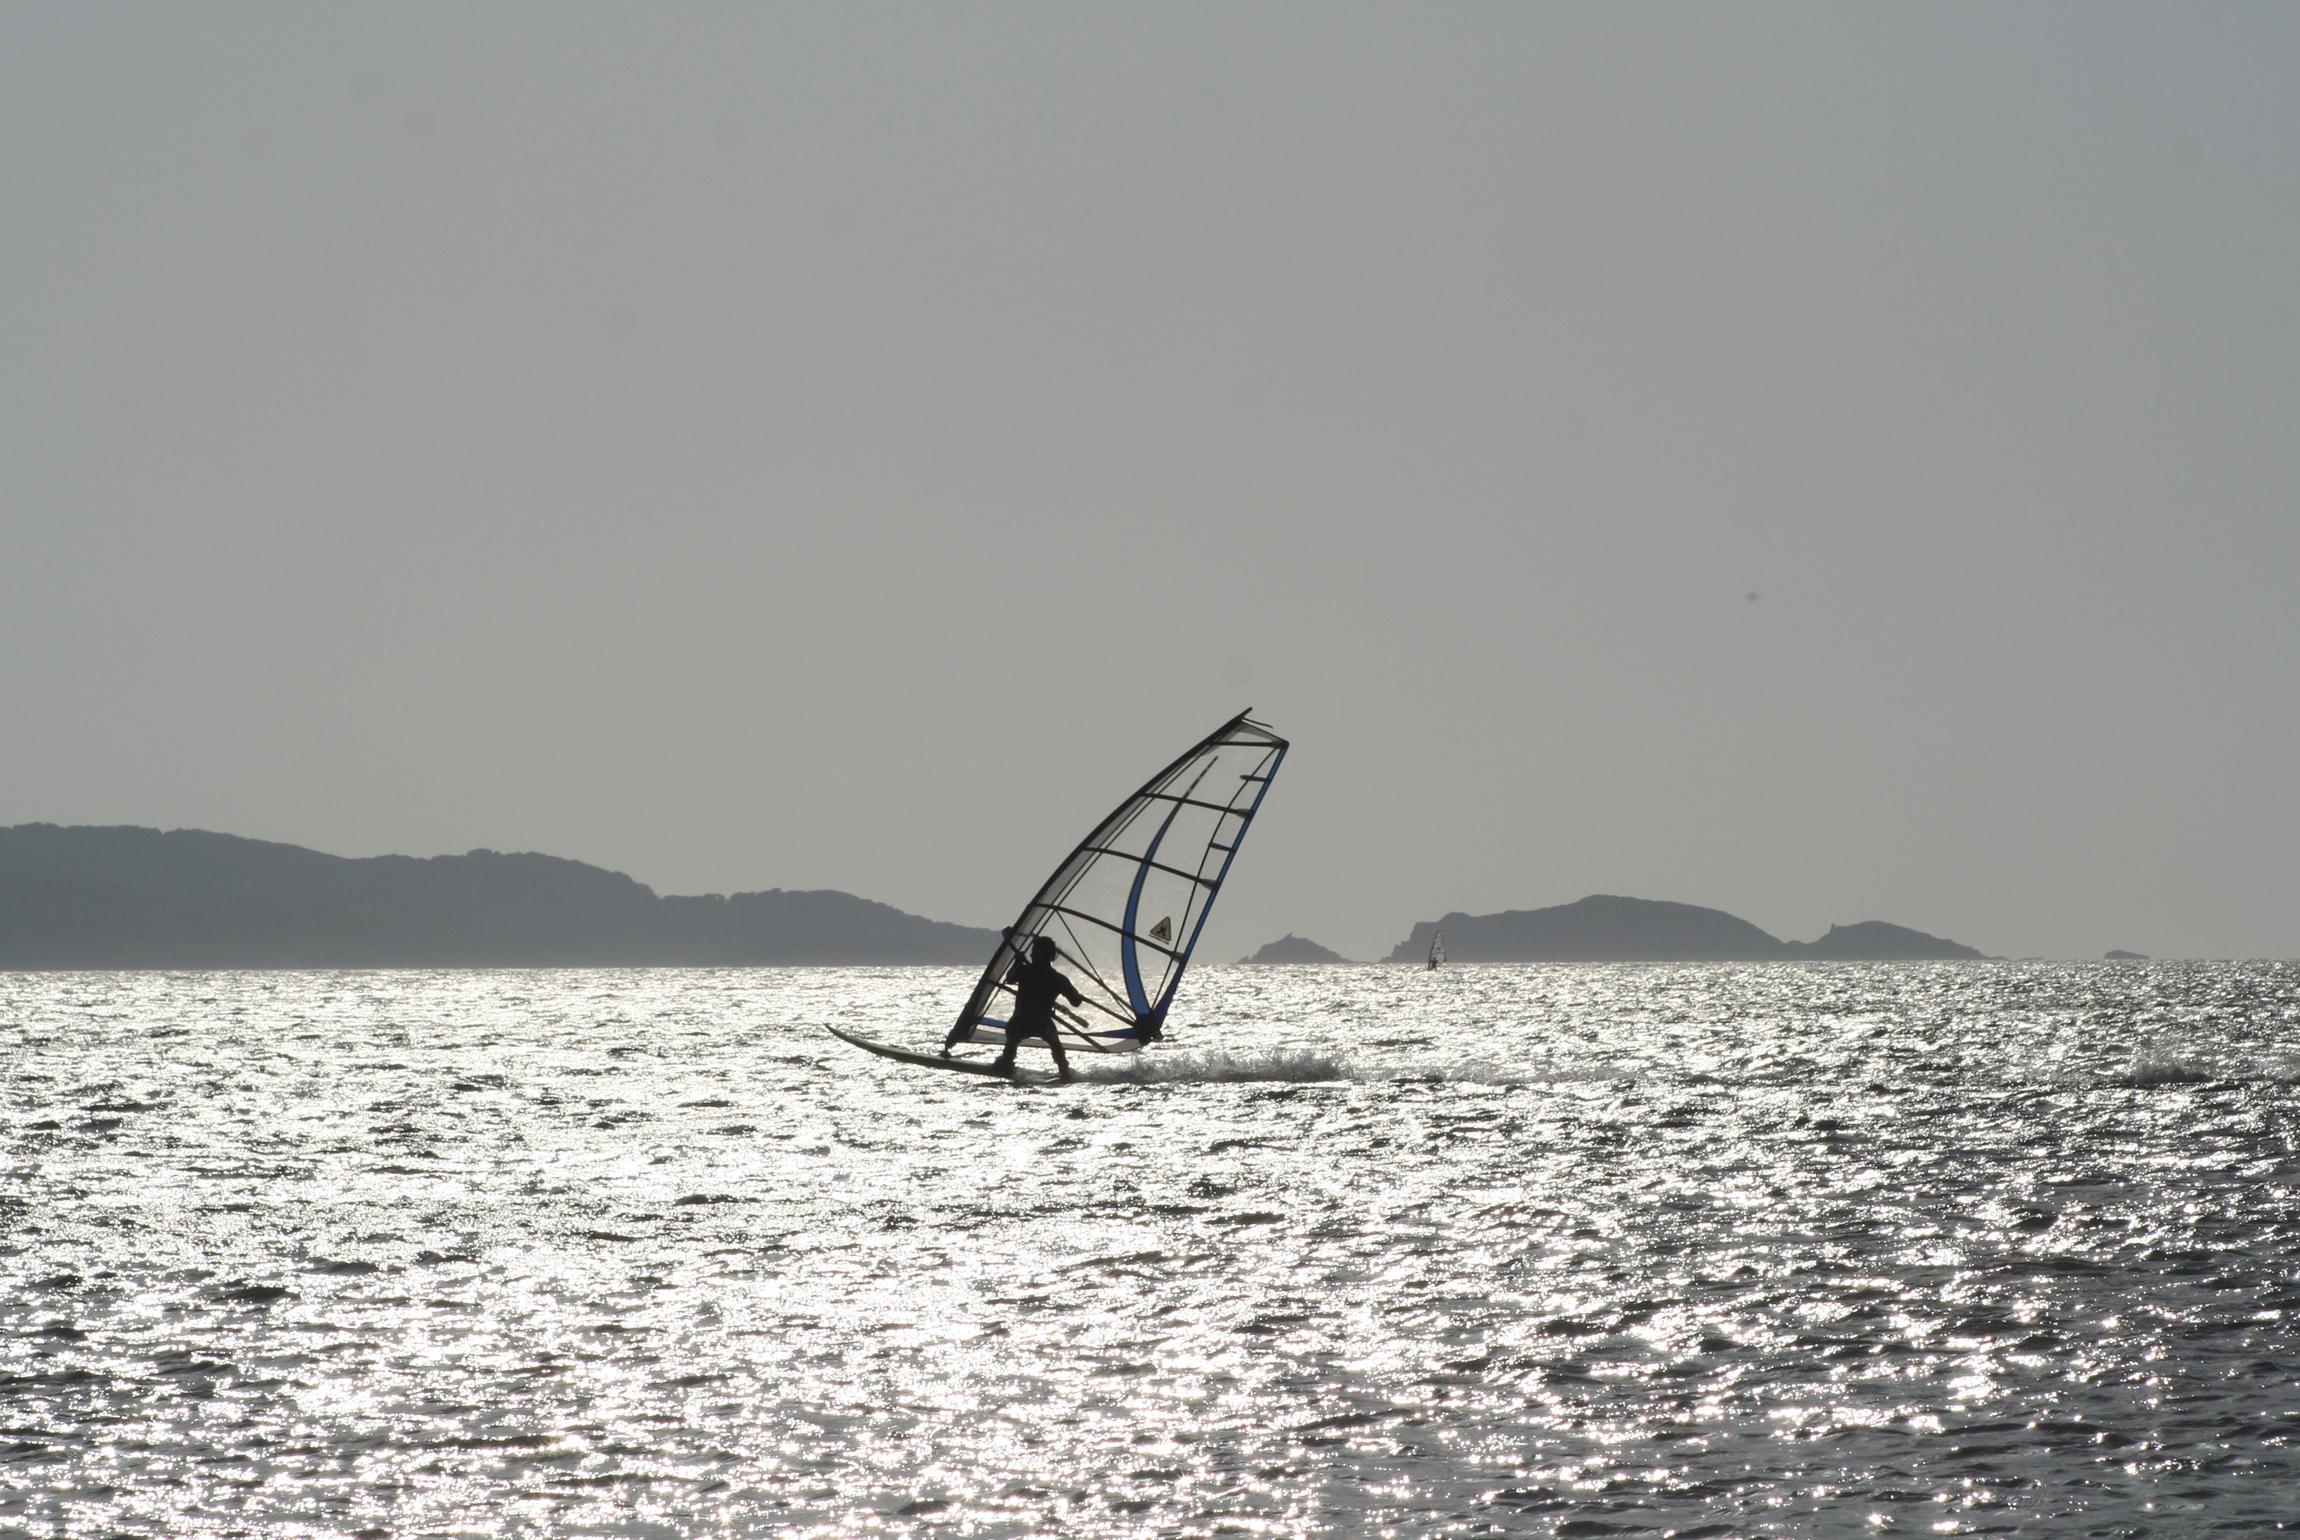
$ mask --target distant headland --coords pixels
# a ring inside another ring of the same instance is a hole
[[[1390,963],[1422,962],[1435,932],[1443,929],[1450,962],[1605,961],[1942,960],[1983,958],[1984,954],[1972,947],[1878,920],[1834,927],[1813,942],[1784,941],[1726,912],[1687,904],[1595,894],[1566,905],[1477,916],[1454,912],[1439,920],[1419,922],[1386,959]]]
[[[1241,965],[1315,965],[1348,964],[1351,960],[1311,940],[1290,933],[1278,940],[1265,945],[1249,956],[1241,959]]]
[[[200,831],[30,824],[0,829],[0,969],[298,968],[981,964],[998,942],[996,931],[929,920],[837,891],[770,891],[688,897],[661,896],[627,876],[560,857],[476,850],[460,856],[343,858],[295,846]]]

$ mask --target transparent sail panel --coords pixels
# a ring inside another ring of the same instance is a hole
[[[1287,749],[1286,741],[1242,713],[1202,740],[1126,800],[1087,836],[1033,897],[995,953],[954,1028],[954,1037],[1000,1042],[1014,994],[1006,975],[1039,935],[1052,936],[1061,952],[1056,964],[1086,998],[1083,1007],[1057,1007],[1067,1045],[1102,1051],[1131,1051],[1157,1036],[1222,882]]]

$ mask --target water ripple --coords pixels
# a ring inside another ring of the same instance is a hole
[[[1064,1534],[1357,1534],[2254,1533],[2284,1521],[2299,1463],[2289,1326],[2300,1307],[2300,970],[2278,965],[2004,966],[1204,970],[1171,1047],[1086,1065],[1086,1084],[1030,1091],[887,1064],[836,1044],[819,1023],[930,1043],[970,979],[940,970],[0,975],[0,1532]]]

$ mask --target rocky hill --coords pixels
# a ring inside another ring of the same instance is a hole
[[[1566,905],[1477,916],[1458,913],[1418,924],[1385,960],[1392,963],[1422,962],[1434,931],[1444,929],[1449,962],[1601,961],[1718,961],[1976,959],[1985,955],[1968,946],[1877,920],[1833,928],[1816,942],[1786,942],[1724,911],[1680,903],[1595,894]]]
[[[1350,960],[1311,940],[1290,934],[1267,944],[1248,957],[1240,959],[1244,965],[1347,964]]]
[[[551,856],[476,850],[460,856],[341,858],[294,846],[201,831],[29,824],[0,830],[0,969],[980,964],[998,941],[994,931],[929,920],[841,892],[778,890],[688,897],[661,896],[625,875]]]

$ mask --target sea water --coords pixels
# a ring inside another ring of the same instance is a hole
[[[1187,983],[1169,1044],[1038,1091],[880,1061],[829,1038],[821,1024],[932,1046],[972,980],[947,969],[0,975],[0,1534],[1404,1535],[2259,1534],[2300,1516],[2300,969],[2288,964],[1894,965],[1199,969]]]

